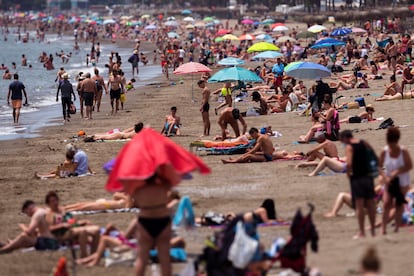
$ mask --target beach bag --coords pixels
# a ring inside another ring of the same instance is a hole
[[[373,177],[377,177],[379,175],[378,164],[379,166],[379,161],[374,151],[368,144],[364,142],[364,143],[366,150],[366,158],[368,166],[368,174]]]
[[[105,267],[116,266],[129,266],[127,267],[133,266],[134,263],[136,259],[136,252],[135,250],[131,250],[131,248],[123,246],[119,247],[116,247],[110,251],[108,255],[105,259]]]
[[[361,119],[359,116],[354,116],[349,118],[349,123],[361,123],[362,120]]]
[[[69,113],[72,114],[76,114],[76,107],[72,102],[69,109]]]
[[[388,118],[379,125],[378,129],[387,129],[389,127],[394,126],[394,122],[392,118]]]
[[[228,259],[232,262],[234,267],[241,269],[245,269],[252,259],[254,255],[257,250],[258,245],[258,241],[254,239],[247,235],[246,231],[245,231],[243,222],[239,221],[237,224],[235,237],[231,245],[229,250]]]

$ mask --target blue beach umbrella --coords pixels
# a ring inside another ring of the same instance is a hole
[[[230,57],[222,59],[218,63],[219,65],[230,66],[234,66],[241,65],[245,63],[244,61],[238,58]]]
[[[266,34],[261,34],[255,37],[257,38],[255,39],[260,40],[265,40],[263,41],[273,40],[271,36]]]
[[[188,15],[192,14],[192,11],[187,9],[185,9],[181,11],[181,14],[184,15]]]
[[[178,39],[180,36],[175,32],[170,32],[166,35],[170,38],[174,38]]]
[[[347,35],[353,31],[349,28],[341,27],[336,29],[331,32],[331,36],[343,36]]]
[[[255,73],[249,70],[239,67],[233,67],[229,68],[226,68],[219,71],[212,76],[208,81],[210,83],[224,82],[231,81],[254,82],[263,82],[263,80]]]
[[[262,52],[252,57],[253,60],[268,59],[273,59],[278,57],[282,57],[283,55],[282,53],[275,51],[264,51],[266,52]]]
[[[297,79],[311,79],[322,78],[331,76],[331,71],[326,67],[322,65],[316,63],[310,62],[292,62],[286,66],[284,70],[287,76],[293,77]]]
[[[346,43],[342,41],[337,40],[332,38],[325,38],[327,39],[322,39],[315,43],[311,48],[314,49],[326,48],[334,46],[344,46]]]

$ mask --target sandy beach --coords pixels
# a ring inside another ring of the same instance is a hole
[[[152,80],[156,85],[146,85],[128,93],[125,109],[115,116],[110,116],[109,96],[105,94],[101,113],[94,113],[94,119],[90,121],[82,120],[78,112],[68,124],[43,128],[38,138],[0,141],[0,167],[4,169],[0,179],[2,190],[0,205],[0,219],[1,223],[0,242],[19,234],[18,223],[28,223],[28,218],[19,212],[24,199],[31,199],[43,206],[44,196],[50,190],[58,191],[62,204],[112,197],[103,189],[108,177],[102,168],[103,164],[115,157],[125,142],[105,142],[85,143],[71,138],[83,129],[87,135],[105,132],[114,128],[125,129],[140,121],[159,131],[171,106],[177,106],[183,124],[181,137],[171,137],[175,142],[186,148],[202,134],[202,121],[200,111],[201,92],[195,83],[199,76],[194,76],[194,87],[195,103],[191,100],[192,76],[184,76],[181,84],[178,76],[172,76],[173,85],[163,77]],[[341,216],[329,220],[322,215],[329,211],[338,193],[349,190],[349,182],[345,174],[336,174],[324,176],[308,177],[309,169],[294,169],[299,161],[278,161],[266,163],[223,165],[220,160],[229,156],[201,156],[212,170],[212,175],[202,176],[195,173],[192,180],[182,182],[178,188],[181,194],[190,196],[195,206],[196,214],[200,216],[207,211],[243,213],[255,209],[266,198],[274,198],[278,216],[289,221],[300,206],[307,213],[307,202],[315,204],[314,220],[320,236],[319,253],[308,253],[308,266],[318,267],[324,275],[351,275],[359,269],[359,258],[368,245],[377,245],[385,275],[412,275],[413,265],[409,256],[413,231],[412,227],[401,228],[401,233],[354,241],[352,237],[357,231],[356,216],[347,216],[352,210],[346,207],[340,212]],[[370,81],[370,89],[353,89],[336,93],[344,96],[339,102],[353,101],[356,95],[371,94],[364,96],[366,103],[375,105],[375,117],[392,117],[396,124],[403,127],[401,144],[406,146],[412,154],[414,145],[411,141],[414,130],[412,123],[413,100],[378,102],[373,101],[384,92],[384,84],[388,82],[390,72],[385,70],[384,80]],[[290,151],[307,151],[315,145],[298,145],[293,143],[300,135],[304,135],[310,126],[310,118],[300,117],[296,112],[246,118],[248,128],[271,125],[273,130],[279,131],[284,136],[272,139],[274,146]],[[1,256],[0,269],[2,275],[49,275],[61,255],[71,259],[69,251],[47,252],[17,252]],[[76,178],[40,180],[34,177],[34,172],[49,172],[64,160],[64,147],[71,140],[88,154],[92,169],[96,172],[95,176]],[[380,122],[341,125],[341,129],[359,130],[354,136],[368,140],[378,153],[385,144],[385,130],[376,130]],[[178,231],[186,238],[188,254],[195,255],[201,253],[205,237],[214,233],[210,228],[197,228],[189,231],[183,230]],[[123,213],[119,214],[100,214],[81,217],[101,226],[112,223],[124,230],[134,214]],[[77,267],[77,275],[132,275],[132,268],[123,267],[105,268],[101,266],[93,268]],[[289,228],[285,226],[260,228],[261,239],[267,247],[278,237],[289,238]],[[211,109],[210,116],[212,126],[210,139],[219,134],[220,129],[217,123],[218,116]],[[246,111],[248,107],[255,106],[253,102],[248,101],[235,104],[242,111]],[[340,113],[340,118],[359,114],[360,110],[350,109]],[[212,90],[219,88],[222,84],[208,84]],[[210,100],[212,107],[219,105],[214,97]],[[342,156],[344,151],[342,144],[336,142]],[[174,265],[175,272],[179,272],[183,265]],[[309,87],[313,82],[308,80],[305,84]],[[269,274],[276,275],[277,268]]]

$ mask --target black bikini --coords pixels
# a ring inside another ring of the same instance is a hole
[[[154,239],[158,237],[165,228],[171,223],[171,219],[170,217],[156,218],[148,218],[138,217],[138,221],[142,226]]]

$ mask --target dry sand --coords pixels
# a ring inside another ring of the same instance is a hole
[[[307,178],[308,170],[295,170],[296,161],[227,165],[222,165],[220,159],[227,156],[207,156],[202,158],[212,168],[212,174],[208,176],[195,175],[194,180],[182,182],[178,189],[182,194],[189,195],[194,202],[196,214],[200,215],[209,210],[226,213],[230,211],[238,213],[250,211],[257,207],[263,199],[269,197],[274,199],[279,217],[290,220],[298,207],[306,208],[306,203],[311,201],[316,207],[314,218],[320,237],[319,254],[308,253],[308,265],[318,267],[326,275],[349,275],[349,270],[358,270],[359,258],[366,247],[371,244],[377,245],[383,264],[383,272],[387,275],[411,275],[413,270],[409,253],[412,245],[412,228],[402,228],[401,233],[355,241],[351,239],[357,229],[356,218],[343,216],[327,220],[322,216],[331,206],[338,192],[349,190],[349,182],[344,174]],[[83,121],[77,113],[69,124],[43,129],[39,138],[0,142],[1,154],[0,164],[3,172],[0,178],[2,193],[0,204],[0,219],[1,223],[0,240],[5,241],[19,233],[18,223],[28,223],[28,218],[18,212],[24,199],[32,199],[42,206],[45,193],[51,190],[58,191],[63,204],[111,197],[103,188],[108,177],[101,168],[104,163],[115,156],[124,143],[91,143],[75,142],[89,155],[91,167],[97,172],[96,176],[79,178],[39,180],[33,177],[35,172],[47,172],[64,160],[65,140],[82,130],[89,134],[104,132],[114,128],[127,128],[139,120],[159,130],[171,105],[176,105],[183,124],[182,130],[183,136],[171,138],[185,148],[203,132],[199,109],[200,91],[194,83],[197,102],[191,102],[191,77],[184,77],[184,83],[171,86],[161,77],[162,86],[145,86],[127,94],[126,109],[115,116],[109,116],[108,96],[104,97],[102,113],[94,113],[94,121]],[[310,125],[309,118],[300,117],[294,113],[288,113],[246,118],[248,127],[259,127],[269,124],[284,135],[272,141],[283,149],[306,151],[314,145],[292,145],[293,141],[306,132]],[[18,251],[11,254],[0,256],[0,275],[50,275],[52,268],[60,256],[65,255],[70,259],[69,252],[40,253],[36,252],[24,253]],[[392,117],[397,125],[407,125],[402,131],[402,142],[412,153],[413,145],[410,138],[414,133],[411,120],[413,100],[374,103],[373,96],[365,96],[366,102],[375,104],[376,117]],[[378,152],[384,145],[385,130],[375,130],[380,122],[363,124],[343,125],[342,129],[349,128],[362,130],[355,136],[368,140]],[[133,214],[101,214],[84,217],[103,227],[110,222],[124,230]],[[204,228],[182,233],[186,238],[189,253],[196,254],[201,252],[204,238],[213,232],[209,229]],[[133,268],[78,268],[78,275],[131,275]],[[279,237],[288,238],[288,227],[269,227],[259,229],[263,241],[268,247],[273,239]],[[367,93],[382,93],[384,81],[370,81],[371,89],[339,92],[350,101],[354,100],[349,96]],[[211,111],[212,137],[220,132],[216,122],[218,117]],[[360,110],[349,110],[340,113],[340,117],[358,114]],[[238,108],[245,110],[254,103],[237,103]],[[347,207],[340,211],[342,215],[351,212]],[[338,142],[338,147],[343,154],[343,148]],[[212,99],[212,107],[218,104]],[[218,83],[210,88],[219,88]]]

